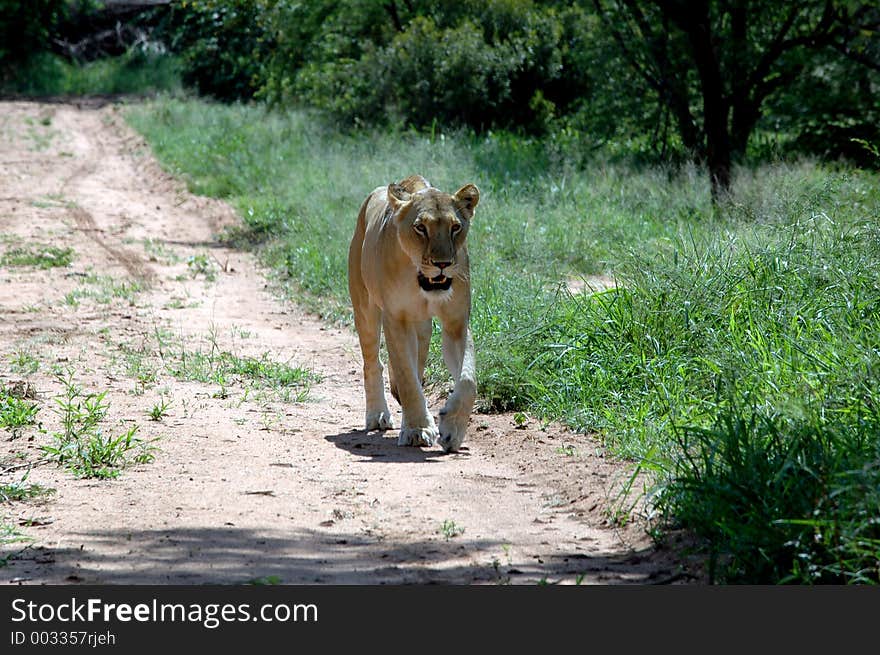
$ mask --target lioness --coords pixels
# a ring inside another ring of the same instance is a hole
[[[469,328],[471,295],[466,237],[479,199],[479,189],[468,183],[451,196],[433,187],[419,175],[374,189],[362,204],[350,246],[348,263],[349,287],[363,360],[367,430],[394,428],[386,400],[379,351],[380,332],[384,329],[389,359],[389,381],[392,394],[404,411],[397,445],[430,446],[438,442],[444,451],[457,451],[462,444],[476,396],[474,348]],[[442,356],[456,384],[440,414],[439,431],[428,409],[422,386],[434,315],[442,322]]]

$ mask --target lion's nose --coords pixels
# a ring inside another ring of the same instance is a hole
[[[450,261],[443,261],[431,260],[432,265],[440,269],[441,271],[452,264],[452,262]]]

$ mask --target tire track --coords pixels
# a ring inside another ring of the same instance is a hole
[[[155,276],[154,272],[148,267],[142,259],[135,254],[122,248],[118,248],[111,245],[100,236],[103,231],[97,224],[92,215],[79,205],[73,204],[68,207],[68,213],[76,223],[76,229],[88,236],[93,242],[104,250],[108,255],[125,268],[129,275],[145,287],[149,286]]]
[[[113,245],[102,236],[104,230],[100,227],[92,214],[84,206],[83,200],[89,195],[82,191],[86,181],[91,177],[99,174],[101,162],[106,160],[105,149],[100,137],[100,133],[89,124],[79,126],[78,133],[72,130],[80,139],[79,146],[83,151],[80,164],[61,182],[60,193],[63,197],[72,196],[68,206],[68,215],[74,220],[77,230],[83,233],[127,271],[128,275],[136,280],[142,286],[149,287],[155,277],[155,273],[139,255],[127,249]]]

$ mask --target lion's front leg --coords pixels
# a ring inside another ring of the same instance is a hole
[[[439,443],[445,452],[454,452],[459,449],[464,440],[469,420],[476,397],[475,355],[473,341],[467,325],[444,326],[442,347],[444,360],[455,382],[454,389],[440,413]]]
[[[389,360],[394,373],[394,379],[397,389],[397,393],[403,412],[402,423],[398,439],[398,445],[407,446],[432,446],[437,438],[437,427],[429,412],[422,388],[418,366],[418,336],[417,325],[409,322],[399,322],[386,319],[384,324]]]

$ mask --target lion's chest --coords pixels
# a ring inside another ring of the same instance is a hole
[[[433,317],[442,316],[456,298],[455,289],[455,283],[449,290],[424,292],[416,284],[414,289],[407,293],[396,293],[386,294],[381,305],[383,311],[402,320],[411,321],[423,321]]]

